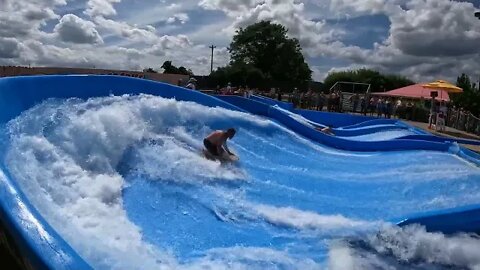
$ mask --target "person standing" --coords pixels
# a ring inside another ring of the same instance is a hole
[[[382,117],[383,109],[384,102],[383,98],[379,98],[377,102],[377,106],[376,109],[377,113],[377,117]]]
[[[356,93],[350,97],[350,101],[352,105],[352,111],[354,114],[357,110],[358,105],[360,97],[359,99],[359,97],[358,93]]]
[[[439,131],[445,131],[445,127],[447,115],[447,109],[446,104],[443,100],[440,104],[438,111],[436,125],[436,130]]]
[[[362,113],[365,117],[366,115],[367,107],[366,100],[364,96],[362,96],[360,100],[361,111],[361,115]]]
[[[187,85],[185,87],[192,90],[196,90],[196,84],[197,80],[195,78],[191,77],[187,83]]]
[[[393,100],[392,102],[391,98],[388,98],[385,103],[385,117],[389,119],[390,119],[393,111]]]

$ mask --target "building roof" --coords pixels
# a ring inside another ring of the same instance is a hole
[[[428,89],[423,87],[424,83],[420,83],[397,89],[386,92],[378,93],[372,93],[372,95],[388,96],[395,97],[402,97],[415,99],[419,99],[423,98],[426,99],[430,99],[432,95],[430,95],[432,91],[437,91],[439,96],[435,99],[445,101],[447,102],[450,101],[449,95],[446,91],[442,90],[436,90]]]

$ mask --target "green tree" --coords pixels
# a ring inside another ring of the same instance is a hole
[[[476,88],[475,83],[472,83],[468,75],[463,74],[457,78],[457,86],[463,89],[463,93],[457,94],[450,94],[452,101],[456,106],[461,107],[475,115],[480,117],[480,92]]]
[[[157,73],[157,71],[156,71],[152,68],[146,68],[142,71],[148,73]]]
[[[211,80],[216,84],[221,86],[225,86],[229,82],[237,86],[261,87],[265,87],[265,77],[262,71],[255,67],[251,65],[243,63],[236,63],[238,64],[229,65],[225,67],[221,67],[214,71],[210,76]]]
[[[165,71],[162,73],[167,74],[180,74],[193,76],[194,75],[191,69],[188,69],[182,66],[177,68],[177,67],[172,64],[172,61],[166,61],[162,64],[161,68]]]
[[[253,68],[257,69],[254,73],[258,76],[262,75],[265,79],[294,84],[307,84],[311,79],[312,72],[305,61],[298,39],[287,37],[287,30],[284,26],[265,21],[260,22],[237,30],[229,49],[231,59],[230,64],[235,70],[235,67],[248,67],[253,73]]]
[[[325,89],[330,89],[335,83],[340,81],[347,82],[353,82],[366,83],[371,85],[371,91],[376,92],[387,91],[414,84],[414,82],[404,77],[395,75],[386,75],[374,70],[366,69],[359,69],[357,70],[350,70],[346,71],[334,72],[330,73],[325,79],[324,84]]]

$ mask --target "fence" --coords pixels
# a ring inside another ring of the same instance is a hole
[[[447,122],[446,125],[450,127],[470,133],[478,135],[480,135],[480,119],[471,114],[471,113],[460,110],[457,110],[451,109],[448,114]]]

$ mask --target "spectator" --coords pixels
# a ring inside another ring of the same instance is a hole
[[[355,93],[355,94],[351,96],[349,100],[352,105],[352,111],[354,114],[357,110],[358,104],[360,100],[360,98],[358,94],[359,93]]]
[[[228,93],[228,95],[232,94],[232,89],[230,81],[229,83],[228,81],[227,86],[225,91],[227,95]]]
[[[192,90],[196,90],[196,84],[197,80],[195,78],[191,77],[187,83],[187,85],[185,87]]]
[[[382,117],[382,114],[384,110],[383,108],[384,104],[384,102],[383,98],[379,98],[377,102],[376,110],[377,112],[377,117]]]
[[[294,105],[294,107],[298,108],[300,104],[300,96],[297,88],[294,88],[293,94],[292,97],[292,102]]]
[[[394,117],[400,118],[399,113],[401,111],[402,105],[403,107],[402,101],[403,100],[399,99],[395,102],[393,109],[393,113]]]
[[[393,102],[390,97],[386,100],[385,107],[385,117],[389,119],[390,119],[393,111]]]
[[[440,104],[437,116],[436,126],[436,130],[445,131],[445,125],[447,114],[447,108],[445,102],[442,101]]]
[[[377,102],[377,98],[371,97],[369,102],[368,109],[371,117],[372,115],[373,117],[374,110],[375,112]]]
[[[362,96],[360,100],[361,112],[362,114],[366,116],[367,108],[366,100],[364,96]]]
[[[406,121],[407,120],[412,120],[413,110],[413,103],[409,101],[408,101],[406,105],[405,114]]]
[[[342,112],[342,101],[343,95],[341,91],[339,89],[336,96],[336,103],[335,101],[336,107],[336,112]]]
[[[305,107],[306,109],[310,109],[312,105],[312,99],[313,99],[312,95],[312,91],[309,89],[306,93],[304,99],[305,97]]]

